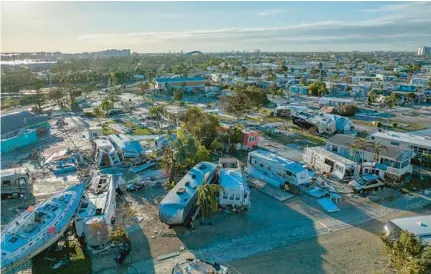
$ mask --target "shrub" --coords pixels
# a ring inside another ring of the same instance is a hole
[[[398,124],[395,122],[394,122],[391,124],[393,128],[397,128]]]

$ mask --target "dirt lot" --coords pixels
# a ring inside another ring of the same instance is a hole
[[[387,266],[388,260],[383,251],[383,244],[379,238],[379,234],[382,229],[382,224],[393,218],[415,215],[415,213],[398,212],[387,216],[379,220],[375,220],[364,225],[343,230],[281,248],[230,263],[231,267],[240,272],[245,274],[262,273],[286,273],[286,269],[291,273],[368,273],[373,274],[379,272]],[[386,268],[385,273],[396,273],[390,269]],[[430,210],[420,213],[423,214],[430,214]]]

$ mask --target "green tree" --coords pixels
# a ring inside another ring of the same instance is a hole
[[[182,120],[182,128],[186,131],[190,132],[196,137],[198,141],[208,149],[210,148],[212,142],[216,139],[217,135],[217,129],[220,125],[219,119],[214,115],[207,113],[203,111],[198,107],[190,107],[185,114]]]
[[[184,95],[184,91],[181,89],[175,89],[173,93],[173,98],[176,100],[180,101],[182,100]]]
[[[197,191],[198,193],[197,204],[200,210],[201,222],[204,223],[206,218],[210,218],[215,210],[216,211],[218,207],[217,198],[218,194],[224,189],[220,185],[216,184],[209,184],[208,182],[209,176],[208,172],[204,177],[202,184],[198,187]]]
[[[162,116],[165,115],[166,111],[166,108],[162,105],[156,105],[152,107],[151,107],[148,113],[150,117],[158,119],[161,119]]]
[[[323,82],[322,82],[318,81],[320,82],[315,82],[309,85],[309,95],[314,96],[320,96],[320,97],[326,94],[327,92],[326,84]]]
[[[389,106],[387,107],[392,108],[395,104],[397,101],[397,100],[394,93],[390,94],[392,95],[386,96],[384,98],[384,102]]]
[[[411,92],[410,92],[408,93],[407,93],[406,97],[409,101],[413,102],[417,100],[417,97],[415,93]]]
[[[368,94],[368,102],[369,104],[374,103],[375,103],[376,100],[378,95],[377,91],[374,89],[372,89]]]
[[[232,95],[223,97],[221,101],[223,109],[228,113],[230,113],[236,116],[237,120],[241,119],[243,117],[251,110],[252,106],[251,100],[250,99],[247,94],[246,94],[242,92],[236,92]]]
[[[108,100],[109,99],[106,99],[102,100],[102,101],[100,105],[102,111],[103,110],[106,113],[104,114],[108,114],[109,111],[113,108],[113,104],[112,101]]]
[[[100,106],[96,106],[98,107],[94,107],[93,110],[93,114],[97,119],[99,126],[100,124],[100,118],[103,117],[104,114]]]

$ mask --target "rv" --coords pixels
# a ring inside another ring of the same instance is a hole
[[[170,226],[178,225],[189,226],[193,226],[194,217],[197,217],[197,188],[203,183],[204,177],[208,174],[207,184],[217,183],[217,171],[218,169],[216,164],[208,162],[201,162],[192,168],[175,186],[172,190],[170,190],[160,203],[159,208],[159,217],[162,222]]]
[[[1,171],[1,199],[10,198],[17,198],[22,196],[27,197],[31,195],[33,186],[28,173],[25,169],[21,168],[13,168],[7,169]]]
[[[298,163],[280,156],[272,152],[264,150],[256,150],[248,154],[247,167],[248,174],[272,185],[281,188],[285,186],[285,184],[296,186],[300,186],[309,183],[309,171]]]
[[[336,178],[340,180],[349,180],[355,178],[358,174],[360,169],[359,165],[355,162],[319,147],[305,147],[303,158],[307,165],[323,173],[332,174]]]
[[[243,173],[239,165],[239,161],[235,158],[220,158],[219,161],[219,184],[224,190],[220,192],[219,199],[219,205],[222,207],[229,207],[247,210],[250,204],[250,190],[246,178]]]
[[[84,238],[90,249],[97,249],[104,248],[108,241],[110,233],[112,230],[112,224],[115,218],[116,204],[116,189],[114,180],[112,175],[104,175],[96,174],[90,180],[88,188],[85,193],[75,221],[75,226],[77,235]]]

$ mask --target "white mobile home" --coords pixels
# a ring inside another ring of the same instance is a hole
[[[355,162],[331,152],[326,150],[321,147],[307,147],[304,151],[303,159],[308,165],[321,172],[327,173],[331,173],[335,177],[340,180],[349,180],[356,177],[359,172],[360,166]]]
[[[286,182],[290,184],[298,186],[304,184],[309,183],[309,171],[298,163],[285,158],[266,150],[256,150],[248,154],[247,167],[247,171],[250,175],[277,187],[283,187]]]
[[[243,173],[236,158],[221,158],[219,161],[219,183],[223,190],[219,196],[219,204],[223,207],[227,207],[248,208],[250,203],[250,190],[246,178]]]

